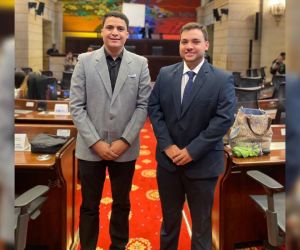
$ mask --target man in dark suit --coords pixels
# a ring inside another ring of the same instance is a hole
[[[223,170],[223,145],[222,138],[233,123],[235,106],[235,97],[233,79],[232,75],[215,68],[204,59],[204,53],[209,48],[207,30],[197,23],[188,23],[182,27],[179,51],[184,61],[161,69],[150,97],[148,110],[157,141],[156,159],[158,163],[157,172],[157,178],[163,216],[160,238],[160,250],[177,250],[181,223],[183,205],[186,197],[190,209],[192,221],[192,250],[204,249],[211,250],[212,245],[211,226],[211,213],[215,188],[218,176]]]
[[[59,54],[59,52],[57,48],[56,49],[56,45],[57,44],[53,43],[51,49],[50,47],[47,51],[47,55],[49,55],[50,56]]]

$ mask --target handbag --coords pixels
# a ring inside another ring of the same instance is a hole
[[[241,107],[238,111],[233,125],[231,128],[229,136],[229,143],[235,156],[240,157],[258,156],[258,155],[270,153],[270,147],[273,133],[271,127],[272,120],[270,116],[263,110],[259,109],[245,108]]]
[[[42,153],[53,154],[55,153],[67,142],[68,138],[66,137],[59,136],[48,134],[47,134],[42,133],[37,135],[31,140],[30,145],[31,143],[31,152],[36,153]]]

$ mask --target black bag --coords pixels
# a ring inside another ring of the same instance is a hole
[[[41,133],[34,137],[30,143],[31,145],[31,152],[34,153],[42,153],[53,154],[55,153],[67,142],[68,138],[66,137],[59,136],[48,134]]]

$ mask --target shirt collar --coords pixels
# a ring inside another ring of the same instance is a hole
[[[192,70],[188,67],[185,61],[184,62],[183,75],[187,73],[188,71],[192,71],[197,75],[199,71],[204,63],[205,59],[203,58],[201,62]]]
[[[104,49],[105,57],[108,59],[112,59],[113,60],[112,56],[107,52],[105,48]],[[118,58],[122,59],[123,55],[124,49],[123,49],[116,59],[117,61]]]

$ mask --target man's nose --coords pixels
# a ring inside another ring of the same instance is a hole
[[[112,33],[113,35],[117,35],[118,33],[118,32],[117,28],[113,28],[115,29],[112,29]]]
[[[186,49],[192,49],[193,47],[191,42],[188,42],[186,45]]]

